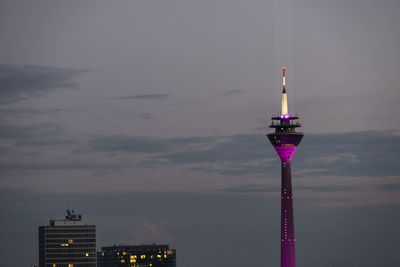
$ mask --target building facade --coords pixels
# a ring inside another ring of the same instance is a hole
[[[176,249],[170,249],[168,245],[141,245],[139,246],[118,246],[102,247],[98,254],[98,267],[166,267],[176,267]]]
[[[67,210],[67,215],[65,219],[57,220],[50,220],[50,224],[47,226],[39,226],[39,267],[97,267],[96,246],[96,225],[87,225],[82,219],[81,215],[75,215],[73,211]]]

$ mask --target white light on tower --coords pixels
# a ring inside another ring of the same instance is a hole
[[[282,71],[283,69],[283,84],[282,101],[282,113],[283,117],[284,115],[288,115],[288,110],[287,97],[285,85],[285,69],[286,69],[283,65]]]

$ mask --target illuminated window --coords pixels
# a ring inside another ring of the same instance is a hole
[[[125,260],[123,259],[121,259],[121,263],[125,263]]]
[[[53,267],[56,267],[56,264],[53,264]]]
[[[157,258],[161,258],[161,254],[160,256],[158,253]]]
[[[75,265],[71,264],[68,264],[68,267],[73,267]]]
[[[121,253],[124,255],[126,255],[126,252]]]
[[[140,255],[142,256],[139,258],[144,259],[146,258],[146,255]]]
[[[89,253],[86,253],[85,256],[88,257],[89,255]]]
[[[130,262],[133,263],[135,263],[137,261],[133,258],[131,258]]]
[[[69,239],[68,242],[68,244],[73,244],[74,241],[71,239]]]
[[[168,255],[164,254],[164,258],[167,258],[167,256]]]

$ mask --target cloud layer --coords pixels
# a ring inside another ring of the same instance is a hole
[[[54,90],[61,88],[76,88],[76,84],[72,81],[72,77],[83,72],[82,70],[78,70],[43,66],[39,66],[25,65],[21,66],[11,65],[0,65],[0,105],[9,104],[15,102],[17,102],[29,97],[39,96]]]
[[[123,100],[130,99],[147,100],[160,100],[165,99],[170,97],[170,95],[166,94],[140,94],[136,95],[120,97],[113,98],[116,99]]]
[[[230,136],[200,137],[164,139],[156,139],[141,137],[116,136],[96,138],[89,141],[87,146],[94,151],[103,152],[117,151],[136,154],[140,153],[148,156],[141,164],[165,165],[187,167],[193,170],[206,173],[216,173],[231,176],[250,176],[265,175],[269,173],[277,174],[278,159],[264,134],[244,134]],[[400,167],[397,163],[396,152],[400,147],[400,136],[390,132],[361,132],[337,134],[306,134],[293,160],[295,167],[294,171],[301,176],[315,176],[319,175],[330,176],[391,176],[400,174]]]

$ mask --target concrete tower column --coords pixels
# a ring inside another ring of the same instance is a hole
[[[292,178],[291,176],[291,160],[304,134],[295,131],[296,128],[302,126],[297,122],[293,122],[299,118],[288,113],[287,100],[287,96],[285,80],[285,67],[283,67],[283,80],[282,103],[282,113],[278,116],[271,117],[272,121],[270,128],[274,128],[275,132],[267,135],[268,139],[274,147],[281,160],[281,267],[296,267],[295,244],[294,221],[293,210]]]

